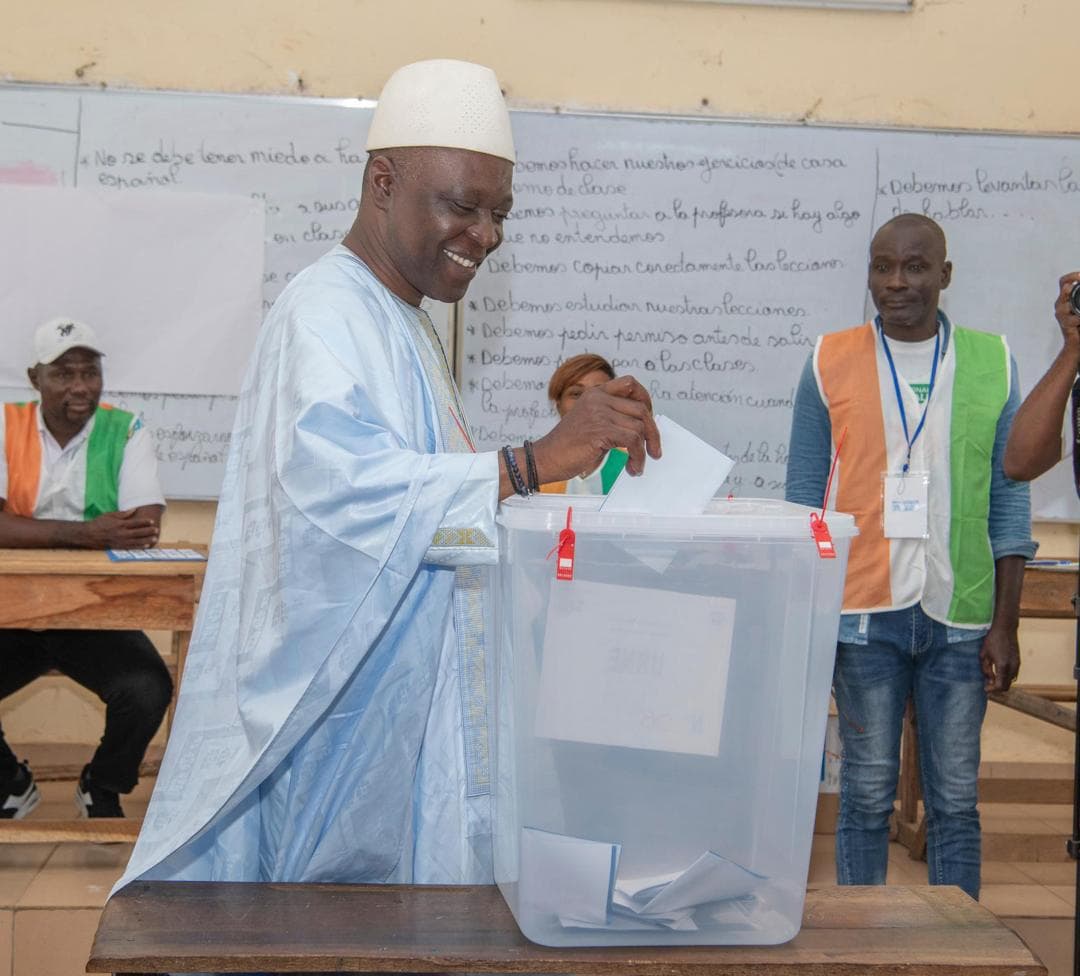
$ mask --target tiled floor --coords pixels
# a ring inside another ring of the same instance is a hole
[[[980,902],[1018,933],[1048,968],[1050,976],[1073,976],[1072,953],[1077,867],[1071,860],[1035,862],[988,861],[983,864]],[[808,888],[835,884],[834,835],[814,835]],[[895,843],[890,845],[888,883],[914,885],[928,883],[926,862],[913,861],[905,848]],[[1071,811],[1066,814],[1066,827],[1058,827],[1057,834],[1063,847],[1066,831],[1071,832]],[[1057,823],[1059,818],[1054,808],[1032,808]]]
[[[15,844],[0,847],[0,976],[82,976],[101,909],[113,884],[120,875],[132,849],[130,844]],[[40,782],[42,802],[31,816],[35,819],[64,819],[74,816],[73,783]],[[142,817],[153,781],[143,784],[122,804],[129,815]]]
[[[980,902],[1000,917],[1072,918],[1075,895],[1076,865],[1071,861],[1049,862],[991,862],[984,863]],[[835,884],[834,851],[834,835],[815,835],[808,882],[810,888]],[[888,880],[890,884],[923,885],[928,883],[926,862],[911,860],[906,849],[897,844],[891,844]]]
[[[0,846],[0,976],[82,976],[100,910],[129,856],[130,845],[48,845]],[[990,861],[984,864],[982,902],[1021,935],[1054,976],[1068,976],[1072,973],[1071,956],[1076,868],[1072,862],[1059,860],[1035,862]],[[833,834],[814,836],[808,886],[814,887],[835,884]],[[927,884],[927,864],[911,860],[905,849],[895,844],[890,847],[890,884]],[[44,803],[33,816],[67,817],[71,808],[71,784],[43,783]],[[1058,809],[1032,807],[1009,812],[1028,827],[1049,817],[1060,838],[1064,836]],[[124,805],[130,814],[141,817],[150,788],[145,785]]]

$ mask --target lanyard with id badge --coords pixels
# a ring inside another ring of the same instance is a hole
[[[882,328],[881,335],[883,345],[890,368],[907,449],[904,465],[899,473],[887,471],[882,474],[883,494],[883,531],[886,538],[924,539],[928,537],[928,495],[930,475],[928,471],[911,471],[910,466],[912,449],[924,427],[935,384],[940,348],[940,328],[937,332],[928,391],[919,422],[912,435],[909,430],[899,379],[887,339]]]

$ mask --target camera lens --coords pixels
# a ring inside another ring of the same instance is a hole
[[[1070,292],[1069,299],[1071,308],[1074,314],[1080,315],[1080,282],[1075,282]]]

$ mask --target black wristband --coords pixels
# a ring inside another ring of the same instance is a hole
[[[529,492],[528,488],[522,476],[512,449],[508,444],[502,448],[502,453],[506,470],[513,489],[516,494],[523,497],[528,496]]]
[[[533,443],[526,438],[523,443],[526,462],[526,472],[528,480],[528,486],[530,493],[539,492],[540,488],[540,484],[533,451]]]

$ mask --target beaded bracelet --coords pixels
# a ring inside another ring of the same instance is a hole
[[[528,496],[530,493],[526,483],[522,476],[512,449],[508,444],[502,448],[502,453],[507,473],[513,489],[516,494],[523,497]]]
[[[528,480],[528,486],[530,493],[539,492],[540,488],[540,484],[533,449],[533,444],[530,440],[524,439],[524,450],[526,461],[526,472]]]

